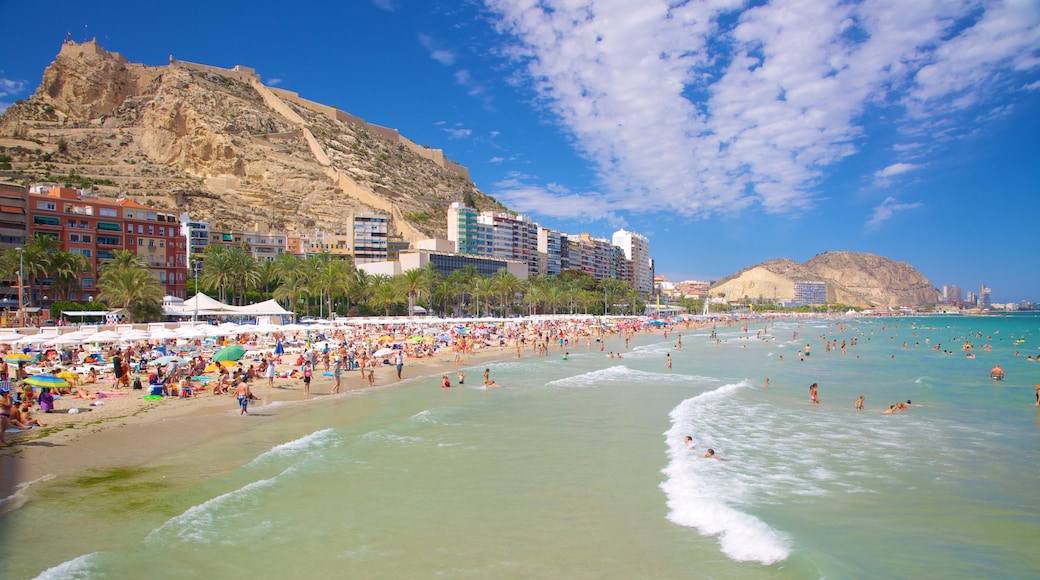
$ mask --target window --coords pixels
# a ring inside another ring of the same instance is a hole
[[[56,206],[55,202],[43,201],[37,201],[37,209],[45,210],[56,211]]]
[[[158,271],[159,281],[162,283],[166,283],[166,272],[164,271],[160,271],[159,273]]]
[[[90,277],[86,277],[81,280],[81,286],[85,289],[94,287],[94,278]]]
[[[159,247],[165,247],[165,242],[161,240],[159,242]]]
[[[81,241],[84,243],[91,243],[92,241],[92,235],[88,234],[85,234],[81,235]]]
[[[114,259],[114,252],[109,250],[99,250],[97,253],[97,259]]]
[[[165,227],[159,227],[158,230],[158,235],[162,237],[165,236]]]
[[[148,225],[148,235],[155,235],[155,226]]]
[[[105,217],[118,217],[117,209],[112,208],[99,208],[99,215]]]
[[[141,235],[142,234],[144,233],[144,226],[140,224],[138,224],[137,227],[137,234]]]
[[[84,257],[92,257],[92,250],[88,249],[83,249],[82,248],[81,253]]]
[[[124,215],[125,218],[128,219],[133,219],[134,215],[132,211],[126,211]]]
[[[133,233],[133,224],[127,224],[127,233]]]
[[[113,236],[103,236],[99,235],[97,240],[97,244],[99,245],[116,246],[121,245],[121,238]]]
[[[147,220],[151,221],[155,221],[156,219],[156,213],[154,212],[148,212],[147,215]]]
[[[69,249],[69,253],[72,254],[80,254],[80,249],[78,248],[72,247],[70,248]]]
[[[77,234],[70,234],[69,239],[70,242],[79,242],[80,238],[81,237]]]
[[[154,240],[150,240],[152,239],[148,240],[148,247],[150,248],[154,248]]]
[[[82,229],[89,229],[89,225],[87,221],[83,220],[82,219],[79,223],[79,228]]]
[[[67,226],[71,228],[77,227],[76,226],[76,220],[72,219],[68,219],[70,220],[67,220]]]
[[[144,239],[142,238],[138,238],[137,243],[138,241],[138,246],[143,246],[144,244]]]
[[[60,226],[60,222],[59,218],[54,217],[42,216],[34,216],[33,223],[39,225]]]
[[[130,237],[127,237],[126,242],[126,244],[129,248],[129,246],[133,246],[135,242],[134,243],[134,238]]]

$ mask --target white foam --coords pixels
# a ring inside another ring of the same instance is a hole
[[[255,503],[257,498],[254,492],[271,486],[282,476],[294,470],[291,466],[276,477],[251,482],[240,488],[215,497],[201,504],[191,507],[183,513],[168,520],[146,536],[145,543],[153,541],[168,541],[167,533],[171,533],[177,538],[184,541],[208,541],[215,538],[208,537],[218,519],[215,512],[236,513],[243,510],[222,509],[227,505]],[[221,517],[220,522],[226,522],[229,518]]]
[[[26,498],[24,491],[35,483],[46,481],[54,478],[52,474],[48,474],[31,481],[22,483],[17,486],[15,492],[9,496],[0,500],[0,515],[15,510],[24,505]]]
[[[648,372],[632,369],[624,365],[618,365],[582,374],[555,380],[546,384],[550,386],[581,388],[602,386],[606,383],[617,382],[637,383],[641,385],[650,385],[663,382],[676,383],[691,383],[716,382],[716,378],[693,375]]]
[[[335,430],[331,428],[327,428],[312,433],[292,441],[275,446],[268,451],[256,457],[249,465],[257,464],[274,457],[281,457],[292,456],[316,447],[320,447],[334,439]]]
[[[36,580],[67,580],[71,579],[76,580],[81,579],[86,580],[92,577],[91,570],[96,559],[100,552],[95,552],[83,555],[43,571],[36,578]]]
[[[714,407],[714,403],[727,399],[739,390],[751,386],[747,381],[725,385],[682,402],[671,413],[673,426],[665,435],[669,447],[670,463],[662,472],[668,477],[660,486],[668,498],[669,520],[679,525],[696,528],[701,534],[718,536],[722,552],[735,561],[756,562],[767,565],[785,560],[791,554],[790,539],[754,516],[731,507],[726,500],[733,498],[738,499],[745,493],[743,480],[736,477],[727,477],[729,466],[726,462],[707,460],[700,456],[700,452],[688,449],[683,440],[688,429],[687,420],[690,410],[701,406]]]

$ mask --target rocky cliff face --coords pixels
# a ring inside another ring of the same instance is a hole
[[[92,186],[100,197],[127,197],[145,204],[190,213],[193,219],[207,220],[224,227],[248,229],[257,224],[285,231],[305,231],[317,228],[336,231],[350,211],[373,211],[391,216],[391,227],[412,240],[424,237],[446,237],[446,207],[453,201],[464,201],[481,209],[506,209],[479,191],[470,181],[398,144],[355,125],[320,115],[296,105],[265,102],[255,75],[196,65],[145,66],[133,63],[92,43],[67,43],[47,70],[35,96],[11,106],[0,118],[0,144],[13,159],[14,170],[34,181],[68,181]]]
[[[772,260],[746,268],[717,282],[710,291],[713,296],[724,296],[729,300],[739,300],[743,298],[788,301],[794,299],[794,286],[796,282],[813,281],[826,283],[828,302],[865,307],[918,307],[935,304],[938,300],[938,292],[926,278],[910,265],[873,254],[838,251],[821,254],[802,264],[786,259]]]

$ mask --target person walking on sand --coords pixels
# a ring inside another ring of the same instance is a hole
[[[240,415],[249,413],[247,409],[249,401],[253,396],[249,387],[245,381],[240,381],[237,385],[235,392],[240,408]]]
[[[303,367],[304,394],[309,394],[310,389],[310,385],[313,373],[313,364],[309,361],[305,361]]]
[[[342,363],[341,359],[337,359],[334,364],[333,370],[334,382],[333,388],[331,389],[331,393],[335,394],[340,392],[342,376]]]
[[[274,379],[276,374],[275,363],[273,356],[267,356],[266,362],[265,375],[267,379],[268,387],[274,389]]]

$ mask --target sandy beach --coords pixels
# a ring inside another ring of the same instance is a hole
[[[267,379],[262,377],[250,382],[251,391],[259,399],[250,403],[250,416],[240,416],[237,401],[232,394],[215,395],[208,389],[189,398],[167,397],[161,400],[144,400],[147,390],[110,389],[111,379],[98,381],[96,390],[117,394],[94,401],[67,395],[57,399],[53,413],[33,413],[45,426],[7,434],[8,446],[0,449],[0,499],[0,510],[10,509],[18,504],[18,491],[32,482],[118,466],[138,465],[169,453],[189,448],[196,443],[248,428],[257,421],[273,420],[312,408],[309,403],[328,397],[350,397],[354,391],[373,388],[440,387],[440,376],[447,373],[454,385],[458,371],[469,367],[468,382],[482,381],[482,376],[471,367],[518,357],[516,347],[508,342],[503,345],[492,344],[462,355],[457,364],[452,349],[442,348],[434,356],[406,359],[402,379],[398,381],[393,364],[376,367],[374,387],[357,370],[343,371],[341,394],[330,394],[335,379],[325,375],[321,362],[316,365],[310,395],[303,394],[303,379],[275,378],[273,389],[267,386]],[[276,369],[280,375],[294,367],[295,355],[286,355]],[[574,336],[572,349],[585,351],[589,338]],[[537,355],[529,345],[520,352],[524,357]],[[558,349],[555,344],[549,344],[550,353]],[[146,375],[138,374],[141,379],[147,385]],[[292,405],[272,403],[300,402]]]

